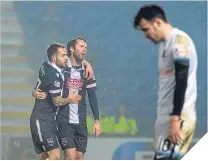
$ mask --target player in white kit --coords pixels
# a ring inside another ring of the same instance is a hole
[[[162,8],[156,5],[146,5],[139,10],[134,20],[134,27],[143,31],[146,37],[156,44],[160,44],[158,57],[159,73],[158,103],[157,114],[157,119],[155,125],[155,134],[154,138],[155,152],[154,160],[169,159],[180,159],[188,150],[194,134],[196,122],[196,112],[195,108],[197,96],[197,82],[196,78],[197,64],[197,55],[194,44],[190,37],[184,32],[172,26],[168,21]]]

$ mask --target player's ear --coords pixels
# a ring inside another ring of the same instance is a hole
[[[74,51],[74,47],[72,45],[69,49],[72,54]]]
[[[53,54],[51,57],[51,61],[54,62],[56,61],[56,54]]]
[[[159,18],[155,18],[153,21],[153,22],[157,27],[161,27],[162,23],[162,20]]]

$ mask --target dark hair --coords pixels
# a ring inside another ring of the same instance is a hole
[[[142,18],[146,19],[147,20],[152,21],[156,18],[160,18],[161,19],[165,22],[168,22],[164,11],[160,6],[156,5],[152,4],[154,5],[146,5],[141,8],[140,9],[134,19],[134,26],[136,29],[139,25]]]
[[[82,40],[86,42],[86,40],[82,37],[77,37],[77,38],[70,40],[67,44],[67,52],[69,57],[71,54],[70,47],[71,47],[75,48],[76,44],[77,44],[78,40]]]
[[[59,43],[54,43],[50,45],[49,45],[47,49],[47,55],[50,62],[52,57],[52,56],[57,53],[59,47],[60,48],[65,48],[64,45],[63,45]]]

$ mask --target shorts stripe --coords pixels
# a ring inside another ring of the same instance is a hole
[[[46,150],[45,146],[42,146],[42,147],[44,150],[45,152]]]
[[[40,124],[38,119],[36,119],[36,126],[38,130],[38,134],[40,142],[43,142],[43,140],[40,128]]]

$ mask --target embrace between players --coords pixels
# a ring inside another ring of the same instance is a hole
[[[65,152],[65,159],[82,159],[86,150],[87,144],[86,110],[85,93],[88,92],[89,102],[95,119],[94,128],[95,135],[100,135],[101,131],[99,119],[99,113],[97,100],[95,92],[96,84],[92,68],[90,64],[84,60],[87,46],[86,41],[82,38],[78,38],[71,41],[67,44],[67,53],[63,46],[56,44],[52,44],[47,50],[49,61],[44,63],[40,69],[39,74],[39,80],[37,84],[36,90],[33,91],[33,95],[36,99],[35,106],[32,113],[30,122],[33,141],[35,146],[36,152],[42,154],[42,159],[60,159],[60,152],[56,136],[62,148]],[[164,11],[160,6],[154,5],[147,5],[140,8],[134,19],[134,27],[142,31],[146,37],[151,40],[154,44],[160,44],[158,57],[159,77],[157,119],[155,125],[154,145],[155,149],[155,154],[154,159],[157,160],[181,159],[188,150],[194,134],[196,122],[196,116],[197,82],[196,76],[197,66],[197,53],[192,39],[184,32],[172,26],[167,19]],[[85,69],[90,72],[90,78],[86,79]],[[54,45],[59,47],[54,49]]]
[[[36,152],[41,155],[41,159],[45,159],[56,160],[60,159],[60,154],[59,143],[65,154],[65,159],[82,159],[86,150],[88,137],[86,121],[86,102],[85,98],[87,90],[90,105],[95,119],[93,129],[95,135],[98,136],[101,132],[98,105],[95,91],[96,89],[96,82],[95,77],[87,79],[85,70],[85,66],[90,65],[84,60],[87,50],[87,44],[85,38],[79,37],[68,42],[67,47],[67,52],[64,46],[58,43],[51,44],[47,49],[48,61],[44,62],[40,68],[38,81],[35,90],[33,91],[33,95],[36,99],[34,108],[30,118],[30,124],[32,137]]]

